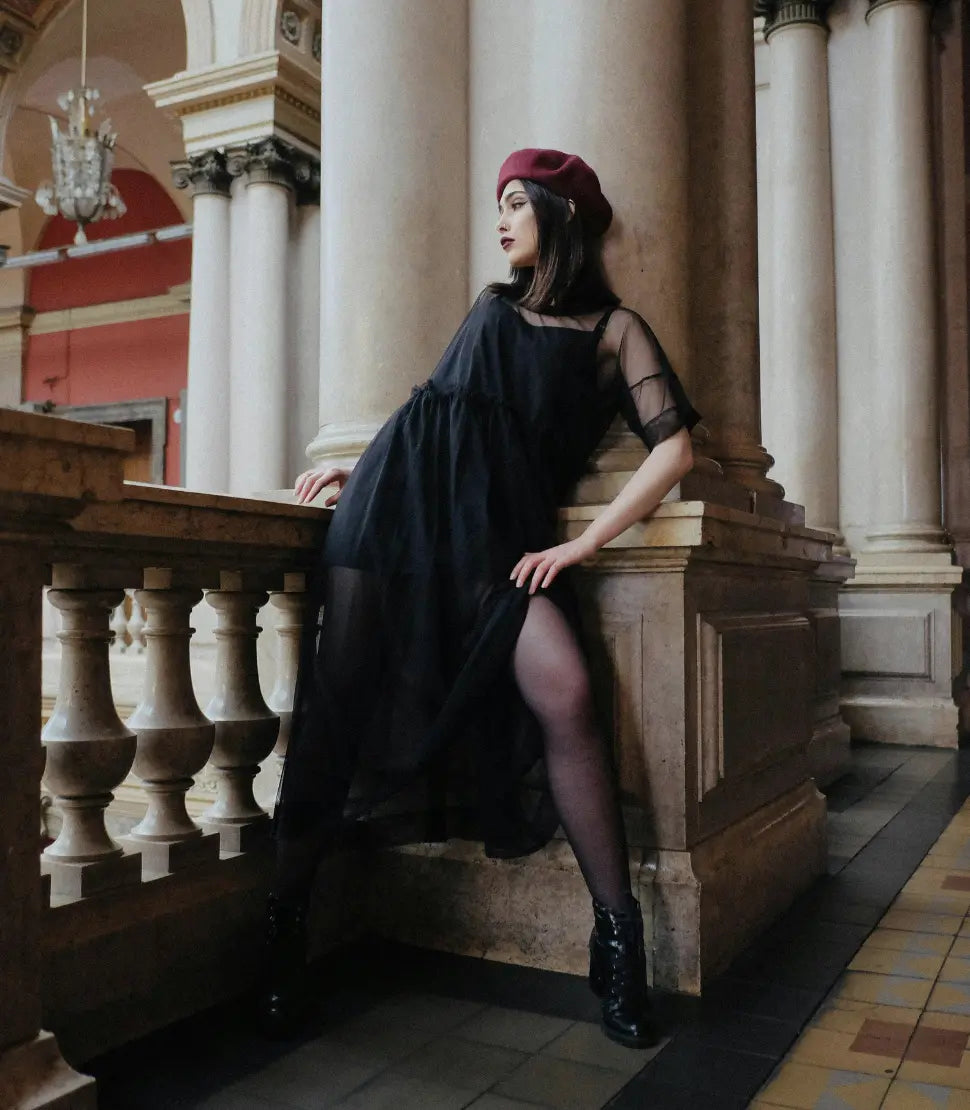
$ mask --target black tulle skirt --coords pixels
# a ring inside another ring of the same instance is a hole
[[[551,836],[557,824],[543,778],[541,733],[514,685],[510,662],[528,607],[528,593],[510,581],[510,571],[524,552],[541,550],[555,543],[555,503],[536,477],[541,471],[513,410],[471,391],[441,391],[429,382],[419,389],[380,431],[351,474],[334,512],[310,590],[310,610],[303,637],[293,721],[276,813],[277,831],[285,837],[298,837],[323,823],[360,838],[399,841],[475,835],[504,856],[537,849]],[[567,574],[546,593],[575,621]]]

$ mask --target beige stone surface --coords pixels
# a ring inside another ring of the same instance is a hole
[[[837,378],[835,315],[835,279],[826,27],[806,22],[782,23],[769,35],[765,64],[771,75],[759,91],[770,134],[759,135],[761,213],[770,212],[771,237],[763,246],[762,267],[768,270],[770,303],[762,333],[762,396],[765,440],[777,451],[776,473],[793,499],[804,504],[810,522],[837,531],[839,518]]]
[[[466,4],[445,0],[415,0],[405,5],[373,0],[357,0],[352,4],[325,4],[322,14],[322,126],[327,153],[322,163],[321,203],[324,220],[321,245],[320,431],[307,452],[315,463],[337,464],[355,459],[380,425],[430,373],[466,311],[468,18]]]
[[[61,1056],[56,1039],[51,1033],[42,1031],[32,1040],[0,1053],[0,1105],[10,1110],[98,1110],[95,1080],[71,1069]]]
[[[688,43],[685,100],[687,107],[690,166],[688,182],[690,213],[689,225],[691,385],[693,399],[711,432],[710,454],[722,465],[727,476],[746,488],[780,498],[785,490],[765,474],[774,461],[762,445],[760,415],[754,53],[752,46],[751,6],[743,0],[723,0],[715,5],[686,5]]]
[[[959,712],[953,696],[953,682],[962,664],[962,621],[953,604],[953,591],[964,573],[944,554],[862,553],[858,560],[855,575],[841,592],[839,601],[843,664],[841,711],[856,737],[891,743],[917,743],[943,747],[957,747]]]

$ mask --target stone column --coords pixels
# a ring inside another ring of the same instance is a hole
[[[289,430],[287,484],[291,485],[297,474],[308,468],[306,446],[314,437],[318,429],[320,358],[320,245],[321,226],[319,162],[308,162],[300,166],[304,179],[296,181],[296,207],[290,242],[290,318],[288,329],[290,375],[288,421]]]
[[[864,421],[880,433],[872,439],[872,516],[865,546],[866,551],[948,553],[941,525],[940,448],[936,389],[938,347],[935,218],[932,171],[932,114],[929,49],[931,4],[926,0],[872,0],[868,16],[875,59],[872,101],[875,106],[871,150],[872,271],[874,275],[873,360],[879,375]]]
[[[833,213],[829,127],[826,0],[770,0],[762,6],[771,65],[770,196],[761,200],[772,207],[771,274],[771,335],[767,337],[769,380],[762,383],[762,395],[768,402],[764,416],[765,438],[780,446],[777,472],[792,499],[805,506],[807,523],[835,532],[839,530],[838,420]]]
[[[0,405],[15,407],[22,401],[23,375],[23,363],[26,341],[35,314],[33,309],[25,305],[0,310]]]
[[[497,244],[494,187],[498,168],[512,146],[547,146],[579,153],[594,167],[617,214],[604,242],[604,261],[610,282],[627,304],[643,313],[651,322],[682,379],[691,387],[689,151],[687,108],[687,5],[626,0],[596,5],[579,0],[535,0],[525,7],[510,0],[472,0],[470,39],[471,296],[488,280],[502,277],[507,270]],[[643,448],[632,434],[608,434],[573,498],[580,503],[601,503],[612,498],[643,459]],[[699,489],[699,477],[720,471],[700,447],[695,468],[681,491],[693,483],[690,496],[708,497],[714,491],[709,480]],[[747,495],[721,482],[716,491],[746,508]],[[506,121],[512,115],[516,121],[513,143]],[[503,30],[512,21],[518,30],[510,39]],[[567,80],[564,75],[582,72],[582,81]]]
[[[241,259],[232,258],[235,277],[239,280],[240,346],[230,372],[230,492],[245,496],[286,486],[288,477],[287,378],[287,267],[294,161],[292,148],[270,137],[228,152],[228,171],[234,176],[245,176],[246,235]]]
[[[467,309],[467,5],[465,0],[420,0],[389,4],[382,0],[324,5],[322,37],[322,130],[326,153],[322,168],[320,432],[306,451],[315,464],[352,463],[391,411],[406,399],[412,386],[429,375]]]
[[[748,0],[724,0],[716,4],[688,6],[690,46],[687,80],[691,168],[689,190],[691,210],[691,340],[694,366],[693,395],[713,436],[706,450],[720,463],[728,477],[752,493],[754,506],[761,512],[777,512],[785,490],[766,475],[774,461],[761,444],[759,361],[754,57],[752,43],[752,9]]]
[[[959,714],[953,700],[952,680],[960,664],[960,626],[953,612],[953,591],[961,579],[941,523],[940,458],[937,393],[939,337],[936,209],[933,185],[933,118],[930,46],[931,0],[872,0],[867,14],[872,56],[870,103],[869,198],[872,292],[867,304],[870,313],[872,385],[867,395],[845,392],[854,402],[840,411],[842,437],[864,435],[869,448],[867,468],[850,476],[862,485],[871,511],[857,558],[856,572],[840,599],[843,647],[842,711],[855,736],[888,742],[956,747]]]
[[[208,492],[226,492],[229,488],[229,377],[230,357],[229,298],[230,252],[229,229],[229,179],[223,154],[217,151],[209,151],[172,166],[176,187],[192,189],[193,205],[192,296],[191,300],[186,411],[183,433],[186,437],[184,486]]]
[[[760,203],[771,206],[770,271],[770,334],[765,338],[767,379],[762,381],[764,439],[779,446],[778,472],[791,499],[805,507],[808,524],[839,534],[838,465],[838,421],[833,211],[829,123],[826,13],[830,0],[767,0],[755,9],[765,16],[765,36],[770,48],[770,192]],[[852,573],[853,563],[843,556],[821,565],[812,580],[810,618],[815,646],[816,674],[813,732],[810,758],[814,779],[822,785],[839,776],[848,760],[850,736],[839,710],[841,670],[838,600],[839,588]]]

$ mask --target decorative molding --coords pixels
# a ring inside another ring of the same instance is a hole
[[[284,10],[280,16],[280,32],[285,41],[295,46],[299,46],[302,35],[302,22],[298,13],[292,10]]]
[[[35,312],[31,307],[24,305],[15,305],[11,306],[0,307],[0,332],[5,332],[12,329],[21,329],[25,330],[30,328],[35,318]]]
[[[17,313],[21,316],[20,326],[29,327],[33,336],[100,326],[133,322],[185,314],[189,311],[188,299],[184,292],[185,286],[179,286],[167,294],[61,310],[39,313],[35,317],[29,308],[23,312],[19,309],[0,310],[0,329],[18,325],[12,314]],[[32,315],[32,325],[27,314]],[[7,313],[11,314],[8,322]]]
[[[231,178],[226,166],[226,157],[221,151],[209,150],[183,161],[172,162],[171,166],[174,184],[179,189],[191,188],[193,198],[202,195],[217,195],[229,198],[230,192]]]
[[[321,172],[320,161],[303,157],[297,164],[294,174],[294,178],[296,193],[296,202],[298,206],[320,206]]]
[[[771,34],[782,28],[797,25],[819,26],[827,30],[828,26],[826,18],[827,12],[833,0],[754,0],[754,17],[764,17],[763,33],[766,40],[770,39]]]
[[[320,141],[320,69],[307,53],[289,48],[284,52],[273,50],[225,65],[213,66],[144,86],[156,105],[181,119],[186,150],[190,157],[215,148],[252,142],[272,135],[307,153],[318,154]]]
[[[319,193],[319,163],[303,152],[275,137],[271,137],[252,142],[243,146],[226,149],[226,164],[229,174],[234,177],[246,175],[248,184],[266,183],[304,190],[309,198],[302,202],[307,204],[313,192],[315,177],[317,197]]]

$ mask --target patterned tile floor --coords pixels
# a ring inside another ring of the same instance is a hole
[[[455,1110],[602,1110],[729,1110],[787,1108],[917,1110],[970,1105],[970,754],[858,745],[848,774],[829,790],[830,871],[697,999],[658,996],[658,1014],[672,1035],[653,1053],[633,1053],[606,1042],[596,1026],[596,1004],[582,979],[388,945],[347,953],[317,968],[324,1002],[314,1024],[297,1044],[268,1045],[250,1032],[244,1005],[222,1006],[87,1064],[99,1080],[100,1110]]]
[[[970,1110],[970,801],[965,801],[849,964],[821,1006],[752,1106],[759,1109],[846,1107],[862,1110]]]

